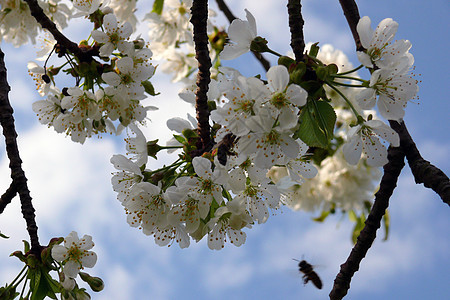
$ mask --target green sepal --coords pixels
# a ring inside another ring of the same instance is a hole
[[[156,93],[154,87],[150,81],[146,80],[141,82],[144,87],[146,93],[152,96],[156,96],[160,94],[160,92]]]
[[[313,57],[317,57],[320,47],[318,46],[319,42],[317,42],[312,45],[311,44],[310,50],[308,54],[309,56]]]
[[[326,148],[333,136],[333,132],[336,119],[336,115],[332,106],[328,103],[324,101],[319,101],[309,100],[305,107],[302,110],[299,119],[299,127],[293,137],[299,138],[309,146],[312,147],[317,147]]]
[[[153,12],[159,15],[163,14],[162,13],[163,8],[164,4],[164,0],[155,0],[153,4],[153,7],[151,12]]]
[[[385,235],[383,239],[383,241],[386,241],[388,239],[390,226],[390,215],[388,209],[386,209],[384,216],[383,214],[383,219],[384,231]]]
[[[331,212],[332,211],[322,211],[321,215],[317,217],[312,219],[314,221],[318,222],[322,222],[328,217]]]

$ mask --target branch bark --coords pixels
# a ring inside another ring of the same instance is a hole
[[[41,248],[39,242],[37,232],[38,229],[35,220],[34,208],[32,204],[32,199],[27,184],[27,179],[21,166],[22,162],[19,153],[17,142],[17,134],[15,128],[13,114],[13,109],[10,104],[8,97],[10,87],[7,81],[7,70],[4,61],[4,54],[0,48],[0,123],[3,128],[3,135],[5,136],[6,152],[10,162],[9,166],[11,170],[12,185],[15,186],[20,198],[22,213],[27,225],[27,230],[30,236],[31,248],[31,252],[40,257]]]
[[[339,0],[340,3],[347,21],[353,36],[355,43],[357,52],[358,51],[363,51],[364,49],[361,43],[358,32],[357,32],[356,28],[360,18],[359,11],[356,2],[353,0]]]
[[[381,220],[389,204],[389,200],[396,186],[398,178],[404,165],[405,154],[401,147],[389,147],[388,152],[388,163],[383,167],[384,171],[379,190],[375,195],[375,201],[366,221],[365,226],[357,239],[357,241],[345,263],[341,265],[340,271],[335,278],[333,288],[329,295],[332,300],[342,299],[347,293],[350,287],[351,279],[355,272],[359,270],[359,266],[376,237],[376,231],[381,225]]]
[[[0,200],[0,214],[3,213],[4,210],[9,203],[11,203],[12,199],[17,195],[17,189],[13,181],[10,186],[1,197]]]
[[[75,43],[70,40],[57,29],[56,24],[47,17],[44,12],[42,8],[38,4],[37,0],[24,0],[28,5],[30,9],[31,14],[35,19],[43,28],[48,30],[52,34],[54,38],[61,47],[68,50],[80,60],[80,62],[90,62],[93,60],[93,56],[98,56],[98,49],[91,49],[86,51],[82,49]]]
[[[389,121],[391,127],[400,135],[400,145],[405,153],[408,162],[417,184],[423,183],[425,187],[430,188],[439,195],[444,202],[445,203],[450,206],[450,182],[448,176],[438,168],[433,165],[429,162],[423,159],[418,150],[403,121],[399,123],[395,121]]]
[[[301,10],[301,0],[289,0],[287,5],[289,18],[289,24],[291,35],[291,46],[293,50],[295,57],[296,62],[303,60],[304,51],[305,45],[303,31],[304,21],[302,17]]]
[[[229,8],[228,7],[224,0],[216,0],[217,3],[219,8],[224,14],[227,18],[230,23],[236,18]],[[261,64],[267,72],[270,68],[270,64],[264,57],[261,53],[259,53],[252,51],[252,53],[255,57]]]
[[[196,109],[199,133],[202,143],[202,149],[203,151],[212,146],[211,143],[209,119],[210,114],[207,102],[208,100],[207,93],[209,88],[210,78],[210,69],[212,65],[209,54],[207,28],[208,6],[208,0],[194,0],[191,9],[192,16],[190,21],[193,25],[194,29],[194,39],[196,55],[196,58],[198,62],[197,88],[195,93],[196,95]]]

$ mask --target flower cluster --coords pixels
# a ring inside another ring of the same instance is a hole
[[[2,38],[7,42],[11,43],[16,47],[26,44],[29,40],[34,44],[41,28],[32,16],[28,5],[22,0],[0,0],[0,42]],[[44,11],[47,16],[61,29],[67,27],[67,22],[70,18],[72,14],[71,10],[65,3],[61,3],[61,0],[48,0],[50,1],[37,0],[38,4]]]
[[[382,116],[386,117],[386,111],[394,111],[392,102],[405,104],[417,91],[417,84],[406,74],[413,63],[409,42],[402,41],[389,45],[396,30],[393,20],[383,20],[375,32],[370,31],[370,20],[365,16],[358,26],[366,52],[357,53],[362,64],[371,70],[372,78],[369,82],[360,78],[354,68],[343,53],[329,45],[307,44],[306,61],[297,62],[288,57],[280,56],[279,65],[270,68],[264,78],[242,76],[239,71],[216,64],[207,95],[211,105],[212,137],[216,146],[199,150],[202,145],[197,129],[197,121],[188,115],[189,121],[178,118],[169,119],[166,125],[177,133],[165,146],[159,146],[156,141],[148,141],[137,127],[131,128],[136,136],[127,138],[127,151],[135,157],[130,159],[122,155],[114,155],[111,161],[117,170],[112,177],[113,188],[125,209],[130,226],[142,229],[144,234],[153,236],[157,245],[170,245],[175,241],[183,248],[189,246],[191,238],[198,242],[205,236],[210,249],[222,249],[227,240],[238,247],[245,242],[246,234],[242,229],[266,222],[270,213],[285,205],[296,210],[329,212],[338,209],[344,211],[363,210],[363,203],[371,200],[375,187],[374,182],[380,178],[379,167],[387,163],[387,151],[380,138],[395,146],[399,146],[399,137],[391,128],[378,119],[371,100],[364,100],[363,96],[373,92],[380,97],[378,106]],[[180,50],[179,45],[192,45],[192,38],[188,33],[186,1],[165,4],[163,13],[152,13],[147,16],[151,21],[153,39],[167,48],[160,57],[165,59],[178,80],[189,77],[194,67],[185,62],[175,64],[174,53]],[[228,30],[229,41],[219,52],[222,60],[233,59],[250,50],[278,54],[267,47],[267,42],[257,35],[256,20],[246,9],[247,21],[234,20]],[[147,156],[154,156],[162,149],[172,152],[177,148],[183,150],[173,164],[154,170],[146,169]],[[194,87],[186,79],[187,86],[179,95],[185,101],[195,105]],[[390,107],[382,111],[383,93],[389,93]],[[319,83],[312,83],[311,78],[317,78]],[[189,57],[184,54],[179,57],[185,60]],[[411,85],[407,88],[401,80]],[[216,30],[215,39],[220,35]]]
[[[71,68],[64,70],[76,77],[76,86],[60,90],[54,86],[54,78],[59,72],[62,67],[55,67],[43,68],[34,63],[29,63],[29,72],[35,79],[38,90],[41,95],[48,95],[47,99],[38,101],[33,104],[33,110],[38,116],[41,123],[53,127],[59,133],[65,132],[74,141],[83,143],[87,137],[104,132],[115,133],[120,133],[123,128],[135,122],[143,122],[149,109],[154,109],[154,107],[145,107],[139,102],[147,97],[145,93],[154,94],[153,88],[148,80],[153,76],[155,69],[150,61],[153,54],[141,38],[131,41],[132,27],[130,23],[119,24],[115,15],[110,7],[104,6],[98,1],[74,1],[74,6],[82,16],[95,14],[101,18],[102,26],[90,32],[93,40],[90,45],[86,43],[82,46],[87,49],[98,50],[98,56],[111,64],[102,64],[94,60],[89,62],[76,60],[76,66],[71,58],[67,58]],[[108,59],[112,54],[114,59]]]

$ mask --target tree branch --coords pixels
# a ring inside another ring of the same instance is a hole
[[[355,272],[359,270],[359,265],[362,260],[371,246],[376,236],[376,230],[380,227],[382,218],[389,204],[389,200],[396,186],[398,178],[405,164],[404,161],[405,154],[401,147],[389,147],[388,152],[388,163],[383,167],[384,171],[379,190],[375,195],[375,201],[366,221],[365,226],[357,239],[357,241],[345,263],[341,265],[340,271],[335,278],[333,288],[329,295],[331,300],[341,299],[346,295],[350,286],[351,279]]]
[[[3,134],[5,137],[6,151],[10,162],[9,166],[11,170],[12,185],[14,185],[17,190],[21,201],[22,213],[27,225],[27,230],[29,234],[32,249],[30,250],[39,258],[41,251],[37,233],[37,226],[35,220],[35,211],[32,204],[32,199],[27,184],[27,179],[21,165],[22,162],[19,153],[17,142],[17,134],[15,128],[13,114],[13,109],[10,104],[8,97],[10,87],[7,81],[7,72],[4,60],[4,54],[0,48],[0,123],[3,128]]]
[[[13,181],[10,185],[10,186],[1,197],[0,200],[0,214],[3,213],[4,210],[9,203],[11,203],[12,199],[17,195],[17,190],[15,185]]]
[[[57,29],[56,24],[47,17],[44,12],[42,8],[38,4],[37,0],[24,0],[28,5],[30,9],[31,14],[35,19],[43,28],[48,30],[52,34],[54,38],[61,47],[68,50],[80,60],[80,62],[91,62],[94,55],[98,56],[98,49],[92,48],[88,50],[85,50],[81,48],[75,43],[70,40]]]
[[[345,16],[346,18],[354,39],[357,51],[361,51],[364,50],[360,40],[359,35],[357,32],[356,28],[358,23],[360,19],[359,11],[356,2],[353,0],[339,0]]]
[[[300,0],[289,0],[287,5],[289,18],[289,24],[291,35],[291,46],[293,50],[295,57],[296,62],[303,60],[304,51],[305,45],[303,31],[304,20],[303,20],[301,12],[301,5]]]
[[[199,133],[202,143],[203,150],[205,150],[211,146],[209,118],[210,113],[207,102],[208,100],[207,93],[209,88],[210,78],[210,69],[212,65],[209,54],[207,28],[208,6],[208,0],[194,0],[191,9],[192,16],[190,21],[193,25],[194,29],[194,39],[196,55],[196,58],[198,62],[197,88],[195,93],[196,95],[196,108]]]
[[[219,8],[224,14],[227,18],[230,23],[236,18],[232,12],[230,10],[224,1],[225,0],[216,0],[217,3]],[[270,63],[263,57],[261,53],[256,52],[252,51],[252,52],[255,57],[261,64],[267,72],[270,68]]]
[[[425,187],[430,188],[438,194],[445,203],[450,206],[450,181],[446,174],[429,162],[423,159],[418,150],[403,121],[399,123],[395,121],[389,121],[391,127],[400,135],[400,145],[405,153],[408,162],[417,184],[423,183]]]

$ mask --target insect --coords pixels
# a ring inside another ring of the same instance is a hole
[[[230,134],[225,135],[223,139],[218,143],[216,145],[213,149],[217,149],[217,158],[220,163],[221,164],[225,166],[227,162],[227,156],[230,155],[236,155],[235,153],[230,150],[233,146],[236,141],[237,141],[236,136],[235,137],[232,133],[228,133]]]
[[[313,266],[304,260],[299,261],[299,260],[294,259],[294,260],[299,262],[298,267],[299,265],[299,271],[304,274],[303,276],[303,280],[304,284],[307,284],[309,280],[310,281],[319,289],[321,289],[323,285],[321,280],[317,273],[314,271]]]

